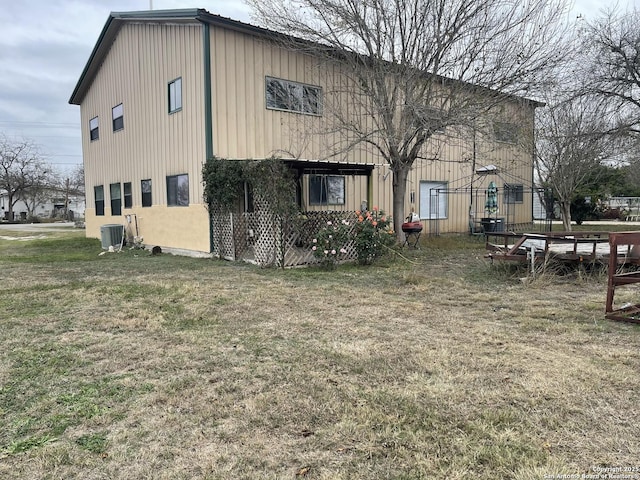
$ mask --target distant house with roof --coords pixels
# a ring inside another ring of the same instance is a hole
[[[339,81],[338,74],[308,53],[285,48],[275,32],[196,9],[182,10],[129,12],[110,14],[69,101],[80,106],[86,190],[86,235],[99,238],[102,224],[125,224],[130,234],[144,237],[144,243],[179,253],[208,254],[217,252],[214,223],[203,201],[202,168],[207,158],[248,159],[283,158],[298,173],[299,191],[295,194],[302,212],[353,212],[364,204],[392,211],[392,171],[377,152],[363,148],[351,150],[338,158],[327,159],[323,149],[327,142],[317,134],[323,124],[323,97],[329,94],[329,84]],[[441,134],[446,147],[439,150],[437,159],[416,162],[409,176],[405,212],[417,212],[427,232],[465,232],[484,215],[485,192],[491,180],[498,184],[500,210],[510,223],[532,222],[533,138],[525,148],[516,138],[519,132],[533,132],[535,102],[514,97],[505,107],[505,120],[495,123],[492,138],[446,133]],[[484,164],[495,166],[491,171],[481,171]]]

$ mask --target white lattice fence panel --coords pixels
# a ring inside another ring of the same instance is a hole
[[[319,263],[320,261],[313,253],[312,247],[314,246],[313,240],[321,229],[329,227],[328,222],[332,225],[342,225],[343,220],[348,222],[348,233],[351,238],[353,233],[356,217],[354,212],[306,212],[293,221],[291,225],[286,229],[289,233],[286,237],[286,247],[285,266],[293,266]],[[352,260],[357,258],[354,242],[350,240],[341,246],[347,251],[343,254],[339,254],[339,260]]]
[[[215,205],[211,207],[210,214],[212,217],[213,251],[214,255],[227,259],[234,260],[236,259],[233,230],[233,215],[224,209]]]
[[[276,221],[275,215],[271,212],[268,200],[262,196],[256,195],[254,198],[254,203],[255,211],[251,217],[254,235],[254,252],[255,260],[259,265],[266,266],[277,266],[281,263],[278,255],[279,247],[279,226]]]

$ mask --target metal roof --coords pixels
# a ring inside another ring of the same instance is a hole
[[[96,75],[108,53],[123,24],[127,22],[172,23],[193,23],[200,22],[257,36],[293,40],[305,44],[314,43],[285,34],[210,13],[204,9],[195,8],[191,9],[158,10],[119,12],[111,12],[96,43],[83,71],[69,100],[70,104],[80,105],[89,89]],[[534,107],[540,107],[546,104],[512,94],[505,94],[506,96],[526,102]],[[471,86],[483,90],[496,92],[490,88],[469,84]],[[462,82],[458,80],[440,77],[444,80],[455,82]]]
[[[118,34],[123,24],[130,22],[165,23],[206,23],[259,36],[286,37],[282,34],[215,14],[214,15],[203,9],[176,9],[172,10],[161,10],[118,12],[111,12],[106,22],[69,100],[70,104],[80,105],[84,98]]]

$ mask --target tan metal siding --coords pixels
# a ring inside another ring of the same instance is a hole
[[[110,217],[108,184],[117,182],[132,182],[133,209],[123,209],[123,215],[131,213],[140,216],[151,216],[150,209],[141,207],[141,180],[151,178],[153,206],[176,211],[165,216],[174,220],[173,229],[177,231],[198,233],[198,238],[178,240],[177,248],[208,250],[208,224],[206,210],[202,204],[201,168],[205,159],[202,27],[198,24],[191,25],[131,24],[123,26],[81,106],[81,112],[88,207],[94,206],[93,189],[95,185],[105,185],[105,217],[87,218],[87,236],[99,236],[99,225],[109,223],[122,223],[124,216]],[[189,174],[190,211],[196,206],[195,214],[205,225],[204,239],[201,226],[192,225],[185,219],[194,217],[183,207],[166,207],[166,175]],[[168,114],[168,83],[178,77],[182,78],[182,111]],[[116,133],[111,130],[111,108],[120,103],[124,106],[124,129]],[[99,141],[89,142],[88,121],[99,114]],[[148,230],[158,232],[149,239],[144,231],[139,232],[152,244],[165,245],[172,243],[161,237],[165,232],[157,228]],[[87,217],[94,215],[94,209],[89,207]],[[163,215],[152,215],[160,221]]]

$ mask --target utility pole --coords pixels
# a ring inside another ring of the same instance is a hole
[[[64,214],[64,218],[65,220],[69,220],[68,209],[69,202],[70,188],[70,179],[67,177],[65,181],[65,195]]]

